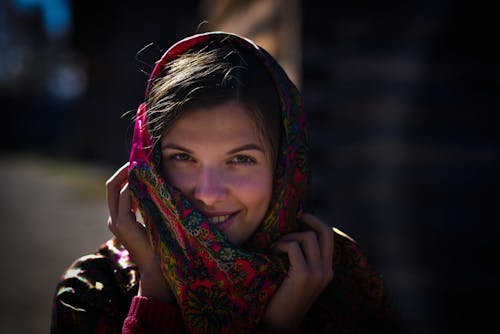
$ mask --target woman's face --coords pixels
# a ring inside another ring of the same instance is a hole
[[[181,191],[192,202],[194,206],[205,214],[213,225],[223,233],[234,244],[242,244],[250,237],[262,221],[270,203],[273,183],[273,172],[269,149],[262,141],[254,122],[243,105],[233,101],[213,107],[194,109],[187,112],[175,122],[161,141],[162,153],[162,168],[165,176],[170,183]]]

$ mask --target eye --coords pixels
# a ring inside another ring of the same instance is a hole
[[[185,153],[174,153],[176,154],[171,154],[168,159],[174,161],[190,161],[194,159],[189,155]]]
[[[230,163],[235,164],[251,165],[256,163],[256,160],[253,158],[249,156],[245,155],[235,155],[230,161]]]

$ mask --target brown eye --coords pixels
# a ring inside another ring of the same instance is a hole
[[[176,161],[189,161],[193,160],[191,156],[185,153],[177,153],[170,155],[169,160]]]
[[[257,163],[255,162],[257,161],[253,158],[249,156],[245,155],[235,155],[230,161],[230,163],[237,164],[249,165]]]

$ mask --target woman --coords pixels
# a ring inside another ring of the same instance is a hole
[[[109,242],[94,255],[80,259],[67,271],[57,289],[53,317],[53,332],[118,332],[122,324],[125,333],[167,332],[220,333],[236,332],[240,333],[288,331],[339,332],[389,331],[392,327],[389,308],[380,277],[367,263],[354,241],[338,230],[334,231],[316,217],[308,214],[304,204],[308,180],[307,135],[299,92],[269,54],[250,41],[232,34],[215,32],[191,36],[171,47],[157,63],[149,79],[145,102],[140,106],[137,113],[130,161],[106,182],[110,214],[108,225],[117,238]],[[146,229],[135,220],[136,205],[143,217]]]

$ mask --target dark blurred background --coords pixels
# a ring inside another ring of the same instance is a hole
[[[497,283],[498,164],[497,115],[499,108],[500,67],[498,45],[498,13],[481,2],[435,1],[403,2],[340,1],[320,2],[294,0],[220,1],[184,1],[0,0],[0,96],[2,120],[0,124],[0,259],[3,265],[0,281],[5,297],[0,309],[0,333],[41,333],[49,331],[51,299],[59,275],[76,257],[92,251],[111,234],[106,230],[105,181],[128,157],[131,135],[131,116],[143,98],[146,75],[154,61],[174,42],[193,33],[211,30],[225,30],[251,37],[275,56],[303,92],[304,104],[310,116],[313,175],[313,202],[320,217],[354,237],[385,278],[408,333],[476,333],[496,324],[498,294]]]

